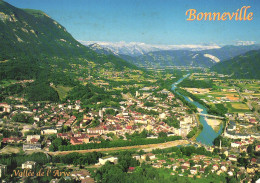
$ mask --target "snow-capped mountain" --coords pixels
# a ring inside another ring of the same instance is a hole
[[[114,52],[112,52],[114,51],[108,48],[103,47],[96,43],[93,44],[91,44],[87,46],[89,48],[94,51],[98,53],[105,54],[106,55],[113,54],[117,56],[118,56],[118,54]]]
[[[103,48],[111,50],[114,54],[122,55],[137,56],[143,55],[149,52],[159,51],[164,50],[184,50],[197,51],[211,49],[215,49],[220,48],[219,46],[215,45],[155,45],[137,42],[133,42],[127,43],[123,41],[119,42],[111,42],[91,41],[80,41],[82,44],[88,46],[93,44],[97,44],[101,46]]]
[[[153,45],[142,43],[131,42],[131,43],[120,42],[116,43],[104,42],[93,43],[92,41],[82,41],[80,42],[96,52],[108,55],[109,54],[114,54],[123,59],[140,67],[154,67],[177,66],[183,66],[206,67],[210,67],[216,64],[225,60],[244,53],[251,50],[256,50],[260,49],[260,44],[250,44],[247,42],[243,43],[248,45],[232,45],[220,47],[216,45]]]

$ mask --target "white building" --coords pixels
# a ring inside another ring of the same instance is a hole
[[[41,135],[55,134],[57,133],[57,130],[53,128],[46,128],[41,130]]]
[[[40,139],[40,135],[27,135],[27,140],[26,138],[27,142],[30,142],[32,138],[33,140],[33,138],[39,140]]]
[[[232,141],[231,146],[232,147],[237,148],[241,145],[238,143],[233,143]]]
[[[142,154],[141,159],[145,160],[147,156],[148,157],[149,157],[150,160],[152,160],[156,158],[156,156],[155,155],[151,153],[148,153],[143,155]]]
[[[165,113],[161,113],[160,115],[159,113],[159,118],[161,119],[165,119],[166,118],[166,114]]]
[[[34,169],[35,168],[36,162],[32,161],[28,161],[22,164],[22,169]]]
[[[115,164],[118,162],[118,158],[116,157],[111,156],[107,157],[99,158],[99,162],[98,165],[104,165],[107,161],[111,162]]]
[[[10,113],[12,108],[11,107],[11,106],[6,103],[0,103],[0,113],[6,112]]]
[[[1,165],[0,163],[0,178],[4,176],[7,170],[7,166],[5,165]]]

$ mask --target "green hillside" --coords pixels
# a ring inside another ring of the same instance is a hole
[[[30,101],[57,101],[61,99],[65,99],[69,92],[73,88],[81,86],[84,82],[79,82],[80,78],[91,78],[92,81],[100,77],[99,71],[106,72],[118,72],[127,69],[137,69],[139,68],[116,56],[98,53],[84,46],[73,38],[64,27],[43,12],[38,10],[26,9],[20,9],[0,0],[0,88],[1,92],[0,97],[0,102],[9,95],[15,95],[24,96]],[[33,80],[33,82],[28,82],[25,84],[10,84],[18,80]],[[94,97],[99,96],[96,91]],[[100,94],[104,94],[103,90]]]
[[[98,64],[112,63],[113,67],[117,69],[122,69],[125,67],[136,68],[135,66],[115,56],[107,56],[102,54],[98,54],[82,45],[77,41],[67,32],[65,28],[47,15],[41,11],[28,9],[19,9],[1,0],[0,5],[0,53],[0,79],[29,79],[37,77],[42,70],[50,72],[54,67],[56,72],[59,69],[64,70],[65,68],[69,69],[71,64],[87,64],[86,61],[91,61]]]
[[[212,67],[211,68],[212,71],[215,71],[219,73],[225,74],[232,75],[233,78],[237,78],[242,79],[246,78],[247,79],[260,79],[260,71],[259,73],[260,67],[260,50],[256,50],[258,51],[253,51],[247,52],[247,53],[233,58],[229,60],[224,61],[217,64]]]

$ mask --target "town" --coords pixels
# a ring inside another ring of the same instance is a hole
[[[135,71],[128,75],[128,84],[118,87],[115,80],[121,82],[126,79],[120,77],[123,73],[117,74],[113,72],[103,71],[104,75],[96,79],[87,77],[93,84],[107,91],[121,91],[119,94],[121,98],[117,105],[111,106],[100,105],[102,101],[92,108],[85,108],[81,100],[66,99],[61,103],[39,102],[28,102],[25,98],[17,96],[6,96],[5,102],[0,103],[1,115],[1,153],[3,157],[10,153],[25,154],[29,157],[36,153],[42,153],[52,157],[61,156],[69,156],[69,153],[92,153],[101,152],[92,163],[83,164],[78,161],[79,167],[67,162],[72,172],[67,176],[52,177],[51,182],[58,182],[63,177],[67,180],[82,181],[94,181],[93,172],[103,166],[108,162],[115,164],[119,163],[120,156],[115,152],[129,153],[132,159],[136,160],[135,166],[128,166],[126,172],[133,172],[143,163],[157,169],[163,169],[164,175],[167,171],[169,175],[192,179],[196,178],[202,180],[208,176],[219,175],[226,175],[232,179],[250,182],[255,180],[260,164],[259,152],[260,148],[259,139],[259,80],[246,80],[222,79],[229,76],[217,75],[213,73],[194,73],[187,77],[184,81],[177,85],[181,88],[179,92],[171,90],[171,85],[183,76],[166,73],[162,74],[167,85],[154,85],[158,82],[156,76],[150,78],[149,83],[139,78],[139,86],[130,80],[135,78]],[[1,177],[15,178],[17,180],[29,180],[28,176],[14,176],[13,172],[8,174],[10,166],[14,170],[29,169],[35,171],[37,166],[65,171],[64,166],[51,163],[43,164],[36,161],[26,161],[16,167],[5,164],[2,159],[1,170]],[[200,121],[202,116],[216,133],[220,131],[221,135],[216,138],[212,144],[202,144],[197,138],[204,128]],[[204,115],[199,108],[195,109],[184,100],[182,89],[189,93],[188,98],[192,101],[197,101],[207,105],[209,109],[221,106],[225,108],[223,115],[213,113]],[[194,80],[191,85],[196,85],[197,81],[211,80],[215,86],[208,88],[191,86],[188,80]],[[35,82],[32,80],[24,80],[4,86],[7,88],[11,85],[17,85]],[[114,79],[114,87],[111,87],[107,79]],[[90,82],[81,77],[79,81],[83,83]],[[131,88],[131,92],[122,92]]]

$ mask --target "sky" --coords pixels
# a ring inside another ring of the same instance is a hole
[[[188,44],[204,44],[209,45],[213,44],[222,45],[234,44],[238,41],[253,41],[260,43],[260,0],[4,0],[7,2],[19,8],[39,9],[43,11],[66,28],[68,32],[72,34],[75,39],[85,41],[94,41],[117,42],[121,41],[130,42],[142,42],[148,44],[175,45]],[[188,9],[195,9],[199,12],[235,12],[243,6],[251,6],[247,13],[253,12],[253,21],[187,21],[187,17],[185,14]]]

